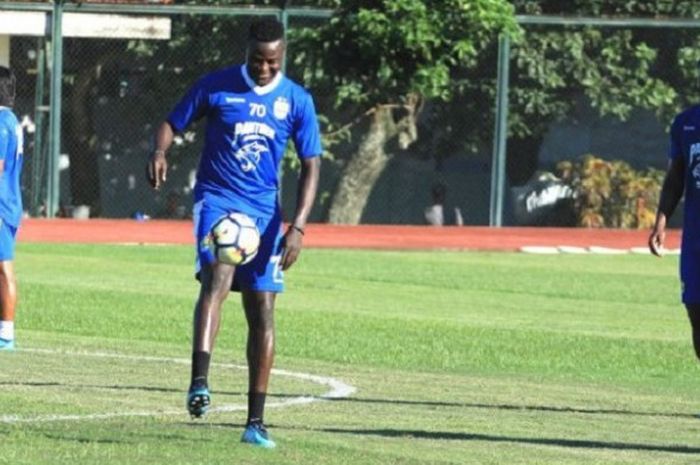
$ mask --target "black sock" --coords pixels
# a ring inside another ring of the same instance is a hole
[[[248,417],[247,424],[254,423],[263,423],[263,416],[266,397],[266,393],[248,392]]]
[[[211,355],[209,352],[199,351],[195,351],[192,355],[192,361],[191,384],[207,384],[208,371],[209,369]]]

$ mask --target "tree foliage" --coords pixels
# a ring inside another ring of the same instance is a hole
[[[389,144],[396,142],[399,148],[406,148],[417,139],[417,120],[427,100],[448,101],[465,87],[463,76],[466,71],[478,67],[480,54],[502,33],[516,34],[517,29],[509,3],[504,0],[348,0],[341,3],[331,19],[321,27],[304,30],[294,36],[294,62],[302,71],[302,81],[323,94],[333,94],[340,122],[337,126],[345,130],[355,125],[364,125],[356,147],[344,167],[340,181],[332,197],[329,215],[330,222],[357,223],[373,186],[394,150]]]
[[[334,88],[337,105],[354,104],[361,111],[369,109],[378,104],[395,104],[404,102],[407,95],[416,94],[428,99],[437,98],[445,100],[451,97],[460,84],[453,79],[456,70],[472,68],[477,65],[479,55],[499,32],[516,30],[510,6],[504,1],[480,0],[349,0],[342,3],[328,23],[319,28],[307,29],[294,36],[294,63],[303,68],[303,81],[314,88]]]
[[[511,184],[523,184],[538,168],[537,155],[542,138],[552,123],[574,115],[579,105],[590,105],[601,115],[627,120],[635,109],[652,110],[665,125],[678,110],[700,99],[697,64],[700,57],[700,40],[696,29],[686,28],[570,26],[552,25],[523,25],[521,35],[512,43],[509,97],[509,119],[508,176]],[[433,111],[436,128],[450,128],[456,120],[464,122],[459,131],[433,131],[429,147],[450,147],[455,133],[459,134],[465,152],[474,152],[487,145],[493,129],[493,111],[482,111],[470,102],[492,103],[495,96],[494,78],[496,66],[496,56],[493,50],[487,49],[478,57],[479,65],[468,74],[469,79],[462,92]],[[581,0],[566,2],[554,0],[512,0],[516,14],[601,18],[640,18],[655,19],[700,17],[700,3],[687,0],[670,2],[665,0]]]
[[[537,158],[542,138],[552,123],[575,115],[578,105],[591,106],[601,115],[627,120],[635,109],[653,110],[662,124],[667,124],[675,112],[699,98],[697,61],[700,57],[700,43],[696,29],[685,28],[572,26],[550,25],[524,25],[521,39],[512,45],[509,102],[509,142],[507,160],[509,182],[513,185],[524,184],[539,167]],[[683,0],[671,2],[664,0],[605,0],[560,2],[552,0],[512,0],[517,14],[623,19],[632,17],[652,19],[700,17],[700,3]],[[482,67],[493,68],[493,56],[483,56]],[[479,135],[468,129],[467,139],[472,146]],[[482,98],[491,98],[492,90],[486,87]],[[468,92],[463,100],[477,98]],[[464,106],[454,105],[456,111],[463,111]],[[477,131],[489,131],[482,125]]]
[[[563,118],[571,113],[577,96],[584,95],[593,107],[602,115],[611,115],[622,120],[627,119],[633,109],[651,109],[664,121],[668,121],[677,110],[700,97],[697,82],[697,64],[700,57],[700,43],[696,29],[681,29],[563,26],[526,26],[522,39],[513,48],[513,61],[510,132],[515,137],[537,136],[543,132],[551,121]],[[566,15],[570,17],[647,18],[651,19],[700,17],[700,3],[694,1],[636,0],[619,1],[602,0],[562,2],[547,0],[513,0],[516,12],[526,14]]]

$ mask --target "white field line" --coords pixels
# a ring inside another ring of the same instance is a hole
[[[348,397],[356,392],[356,388],[332,377],[327,377],[280,369],[272,369],[273,374],[307,381],[329,387],[330,390],[318,396],[300,396],[279,401],[266,403],[266,407],[277,408],[295,405],[303,405],[325,399],[334,399]],[[136,411],[128,412],[113,412],[77,415],[69,415],[51,414],[31,416],[7,415],[0,415],[0,423],[33,423],[67,421],[101,420],[124,417],[146,417],[157,416],[186,415],[184,409],[172,410]],[[17,351],[49,354],[117,359],[190,365],[191,361],[187,359],[178,358],[123,354],[104,352],[78,352],[33,348],[24,348]],[[224,405],[210,409],[209,412],[225,412],[242,411],[247,409],[247,405]],[[212,365],[224,368],[246,370],[247,366],[228,363],[218,363],[212,362]]]
[[[612,255],[616,254],[619,255],[631,253],[636,254],[650,254],[648,247],[615,248],[598,246],[581,247],[577,246],[557,245],[559,246],[524,246],[519,249],[520,252],[535,254],[586,254],[590,255],[603,254]],[[663,250],[663,254],[668,255],[680,255],[680,249],[667,249]]]

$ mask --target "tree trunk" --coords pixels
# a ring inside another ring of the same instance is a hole
[[[370,116],[370,124],[356,151],[342,170],[340,179],[333,193],[328,215],[328,223],[358,225],[369,197],[374,186],[391,158],[391,154],[386,152],[386,144],[398,135],[400,145],[405,148],[416,139],[417,130],[415,125],[416,111],[418,100],[409,98],[409,104],[399,107],[404,112],[398,122],[394,120],[397,106],[381,105],[376,106]]]
[[[391,109],[384,107],[377,107],[375,112],[371,116],[371,122],[367,133],[363,138],[356,152],[345,166],[332,198],[332,202],[329,211],[329,222],[335,224],[358,224],[372,188],[391,157],[384,150],[386,143],[393,137]]]

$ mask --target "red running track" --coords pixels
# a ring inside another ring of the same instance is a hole
[[[561,228],[508,227],[500,228],[478,227],[450,227],[371,225],[349,226],[312,224],[307,227],[304,243],[306,247],[327,248],[406,249],[493,250],[514,251],[526,246],[557,246],[588,247],[593,246],[628,249],[634,247],[646,247],[648,230],[629,230]],[[18,235],[19,242],[127,243],[193,244],[193,227],[190,221],[150,220],[146,221],[97,219],[84,220],[64,219],[24,219]],[[670,230],[667,235],[667,248],[678,248],[680,244],[680,230]]]

